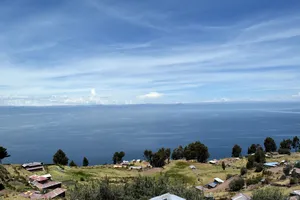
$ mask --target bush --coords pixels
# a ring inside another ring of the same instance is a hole
[[[84,181],[86,180],[82,177],[80,177],[80,181]]]
[[[174,182],[164,175],[159,176],[161,177],[135,177],[131,180],[127,180],[124,184],[116,184],[112,183],[113,179],[106,178],[100,181],[93,182],[88,184],[80,184],[75,186],[70,192],[70,199],[73,200],[81,199],[96,200],[121,200],[144,199],[149,199],[153,197],[161,195],[168,192],[182,197],[183,198],[191,200],[203,200],[204,198],[203,194],[197,189],[193,187],[188,187],[183,184],[178,182]]]
[[[253,193],[252,200],[286,200],[287,198],[288,197],[284,195],[282,191],[277,188],[273,188],[267,187],[268,188],[264,188],[254,191]]]
[[[296,178],[291,178],[290,181],[290,185],[297,184],[298,184],[298,179]]]
[[[295,163],[295,167],[298,168],[300,168],[300,161],[299,161]]]
[[[279,148],[278,151],[279,154],[285,154],[290,155],[291,154],[290,149],[287,149]]]
[[[241,156],[242,148],[238,145],[237,144],[233,146],[235,147],[232,148],[232,157],[240,157]]]
[[[246,167],[242,167],[240,171],[241,176],[245,175],[246,173],[247,175],[247,168]]]
[[[261,179],[262,181],[262,176],[257,176],[250,178],[246,180],[246,184],[249,185],[254,185],[260,183]]]
[[[292,166],[290,165],[288,165],[284,167],[283,170],[284,174],[287,176],[289,176],[290,171],[292,170]]]
[[[244,183],[244,179],[239,177],[240,178],[237,178],[230,182],[229,187],[231,191],[237,191],[241,190],[244,186],[245,182]]]
[[[231,174],[227,174],[226,176],[226,180],[227,180],[235,176],[236,175]]]
[[[264,168],[263,169],[263,164],[261,163],[255,163],[255,168],[256,166],[255,172],[261,172]]]
[[[247,170],[248,169],[252,169],[254,166],[254,155],[253,157],[252,155],[248,157],[248,161],[246,165]]]

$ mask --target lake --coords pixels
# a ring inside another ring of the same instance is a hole
[[[122,151],[126,153],[125,159],[137,159],[142,158],[144,149],[156,150],[161,147],[168,147],[172,149],[180,145],[185,145],[191,142],[198,140],[207,145],[212,159],[231,156],[231,149],[234,144],[239,144],[243,149],[243,153],[246,153],[248,146],[253,143],[263,144],[265,137],[270,136],[274,138],[278,145],[283,138],[291,138],[297,135],[300,136],[300,103],[285,102],[287,103],[214,103],[192,104],[162,105],[91,106],[57,107],[0,107],[0,134],[1,140],[0,145],[6,147],[11,155],[4,163],[19,163],[35,161],[52,162],[52,155],[60,148],[65,151],[70,160],[74,160],[77,164],[81,164],[84,156],[88,158],[91,164],[111,163],[112,154],[116,151]]]

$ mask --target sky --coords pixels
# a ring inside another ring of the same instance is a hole
[[[151,1],[129,0],[53,0],[49,1],[31,0],[1,0],[0,5],[0,105],[61,105],[106,104],[165,103],[184,103],[228,101],[300,101],[300,0],[283,1],[279,0],[192,0],[188,1],[178,0]]]

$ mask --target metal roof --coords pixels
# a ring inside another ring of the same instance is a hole
[[[30,167],[34,167],[43,165],[43,163],[41,162],[34,162],[30,163],[25,163],[21,166],[25,168]]]
[[[45,189],[55,186],[60,186],[61,184],[61,182],[49,181],[43,184],[40,183],[36,181],[35,180],[32,184],[38,188],[41,189]]]
[[[250,197],[242,193],[240,193],[231,198],[231,200],[250,200]]]
[[[32,180],[40,182],[48,180],[48,178],[46,177],[35,175],[33,175],[29,177],[29,179],[33,179]]]
[[[214,188],[218,185],[214,182],[211,183],[209,183],[208,186]]]
[[[163,195],[151,198],[150,200],[187,200],[185,199],[180,197],[169,193],[165,193],[167,194],[163,194]]]
[[[215,181],[219,183],[223,183],[224,181],[222,179],[218,178],[214,178],[214,182]]]
[[[66,189],[58,188],[54,189],[53,191],[49,192],[42,196],[46,199],[52,199],[66,192]]]

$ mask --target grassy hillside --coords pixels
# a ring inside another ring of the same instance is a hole
[[[163,173],[174,181],[187,183],[191,186],[205,185],[213,181],[213,179],[217,177],[226,180],[228,174],[235,175],[240,175],[240,171],[241,167],[246,166],[247,160],[246,158],[238,159],[229,158],[221,160],[217,165],[213,165],[205,163],[190,162],[184,161],[172,161],[163,168],[155,168],[143,171],[131,170],[123,168],[114,169],[112,165],[104,165],[85,167],[74,167],[50,165],[45,166],[45,171],[35,173],[39,175],[50,173],[52,176],[53,180],[62,182],[64,188],[71,189],[77,184],[87,184],[95,180],[99,180],[108,177],[111,182],[117,183],[121,183],[140,175],[143,176],[159,176]],[[21,191],[22,192],[32,189],[27,182],[27,177],[33,174],[25,170],[19,165],[0,165],[0,182],[6,186],[5,192],[9,197],[11,199],[22,199],[17,196]],[[274,183],[288,181],[289,180],[279,180],[279,177],[282,176],[282,167],[279,167],[275,169],[270,169],[271,173],[265,176],[262,172],[257,173],[252,170],[248,170],[248,173],[244,177],[245,181],[257,176],[270,179]],[[225,183],[212,190],[207,190],[208,193],[212,192],[215,197],[233,196],[236,193],[228,192],[228,186],[230,181],[226,181]],[[268,162],[275,161],[279,162],[283,160],[293,161],[300,160],[300,153],[294,153],[290,156],[286,155],[282,156],[281,155],[266,159]],[[254,190],[266,186],[259,184],[254,184],[241,191],[247,194],[251,194]],[[296,189],[300,189],[300,185],[294,185],[288,189],[287,187],[283,188],[286,193]],[[227,167],[223,171],[221,164],[223,160]],[[193,165],[197,168],[195,170],[190,169],[189,165]]]

